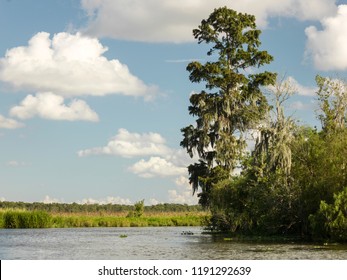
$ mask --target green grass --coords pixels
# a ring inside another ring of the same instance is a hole
[[[50,227],[57,228],[86,227],[152,227],[175,226],[201,226],[206,216],[205,213],[162,213],[148,213],[140,217],[130,217],[115,215],[107,215],[95,213],[85,214],[55,213],[50,214],[50,213],[42,211],[37,211],[15,210],[11,209],[0,211],[0,228],[46,228]]]
[[[148,217],[144,216],[140,217],[128,217],[106,216],[73,216],[75,215],[67,216],[61,216],[59,215],[52,218],[52,227],[62,228],[65,227],[150,227],[173,226],[201,226],[203,220],[201,216],[178,216],[168,217],[160,216],[156,217],[154,216]]]
[[[0,223],[3,228],[47,228],[51,226],[51,215],[46,212],[42,211],[33,211],[13,210],[9,210],[3,212],[1,216],[1,223]]]

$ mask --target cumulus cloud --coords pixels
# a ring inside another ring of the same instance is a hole
[[[186,174],[187,170],[185,167],[180,167],[175,165],[171,162],[163,158],[159,157],[149,157],[151,158],[147,161],[143,159],[139,161],[130,167],[129,168],[130,171],[136,174],[141,177],[146,178],[150,178],[159,176],[160,177],[175,176],[183,174]]]
[[[6,165],[12,167],[17,167],[26,166],[27,164],[26,162],[14,160],[9,160],[11,161],[6,162]]]
[[[273,98],[273,94],[277,91],[281,91],[286,92],[292,94],[298,94],[298,95],[310,97],[315,96],[318,89],[316,86],[306,86],[299,83],[294,77],[290,76],[286,77],[288,78],[284,78],[279,81],[278,84],[274,85],[270,85],[265,88],[268,92],[270,96],[270,98]]]
[[[147,99],[153,98],[157,91],[156,87],[149,86],[131,73],[126,65],[115,59],[109,60],[103,55],[107,50],[98,39],[80,35],[80,33],[72,34],[64,32],[56,34],[50,40],[50,34],[45,32],[40,32],[33,36],[30,40],[27,46],[23,46],[17,47],[7,50],[5,57],[0,58],[0,81],[6,82],[19,89],[24,89],[36,91],[50,91],[66,97],[71,97],[85,95],[102,96],[110,94],[119,94],[131,96],[141,96]]]
[[[124,157],[129,158],[137,156],[164,155],[170,153],[171,150],[167,147],[165,143],[166,141],[160,134],[151,132],[142,134],[136,133],[132,133],[122,127],[118,132],[105,146],[82,150],[78,151],[78,156],[99,155],[105,154],[106,155],[112,155]]]
[[[127,205],[131,205],[132,203],[129,199],[125,198],[108,196],[109,197],[99,199],[89,198],[85,198],[79,201],[76,201],[76,203],[81,204],[98,204],[102,205],[107,204],[114,204]],[[47,195],[46,195],[43,201],[42,202],[46,204],[57,203],[63,203],[65,202],[61,199],[53,198]]]
[[[180,0],[173,1],[151,0],[146,1],[140,0],[127,1],[121,0],[81,0],[82,7],[89,17],[89,24],[84,32],[97,36],[139,41],[154,42],[184,42],[193,40],[192,29],[197,27],[202,18],[206,18],[216,7],[226,6],[241,12],[245,12],[256,15],[258,26],[262,28],[267,26],[268,19],[273,16],[293,17],[302,20],[318,20],[325,16],[329,16],[335,13],[336,9],[336,0],[265,0],[261,1],[257,0],[245,0],[241,1],[219,0],[212,1],[204,0],[196,0],[192,1]]]
[[[340,5],[337,12],[334,16],[326,17],[321,20],[322,29],[318,31],[317,27],[313,26],[308,27],[305,31],[307,38],[306,52],[308,56],[312,58],[316,68],[320,70],[347,70],[347,29],[347,5]]]
[[[4,116],[0,115],[0,128],[10,129],[14,129],[19,128],[24,126],[24,124],[17,121],[13,119],[5,118]]]
[[[54,94],[50,92],[45,92],[43,93],[39,93],[35,96],[29,95],[17,106],[13,107],[10,111],[10,115],[22,119],[27,119],[35,117],[33,116],[38,116],[42,118],[54,120],[62,120],[75,121],[79,120],[95,122],[99,120],[98,115],[87,105],[85,101],[76,99],[73,100],[67,105],[64,104],[64,98],[58,95]]]
[[[77,203],[82,204],[115,204],[126,205],[130,205],[132,204],[131,200],[130,200],[126,198],[108,196],[108,197],[100,199],[96,199],[90,198],[82,199],[82,201],[78,201]]]
[[[297,102],[294,102],[290,104],[290,108],[296,110],[305,110],[312,109],[312,103],[304,103],[300,101],[295,101]]]
[[[51,198],[50,196],[46,195],[42,202],[45,204],[59,203],[63,203],[63,201],[59,199],[55,198]]]
[[[169,201],[172,203],[178,203],[183,204],[194,205],[198,204],[198,199],[196,195],[193,196],[192,192],[192,188],[190,184],[189,185],[189,180],[188,178],[184,176],[179,176],[181,177],[176,178],[175,183],[177,187],[176,189],[170,190],[168,191],[169,197]]]
[[[0,197],[0,202],[6,201],[7,200],[3,197]]]
[[[151,206],[151,205],[155,205],[163,203],[164,202],[161,202],[154,198],[150,198],[148,202],[145,201],[145,204]]]
[[[301,84],[294,78],[290,76],[286,79],[293,88],[298,95],[307,96],[315,96],[317,91],[317,87],[309,86],[305,86]]]
[[[145,178],[162,177],[183,175],[187,173],[187,167],[192,161],[185,151],[182,149],[171,149],[166,144],[166,140],[160,134],[151,132],[142,134],[130,132],[122,127],[118,132],[105,146],[92,148],[78,151],[77,153],[79,157],[95,155],[107,155],[120,156],[125,158],[142,157],[148,157],[140,160],[129,167],[127,170],[141,177]]]

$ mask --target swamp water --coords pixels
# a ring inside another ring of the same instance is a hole
[[[64,259],[68,260],[77,259],[85,260],[120,259],[128,260],[133,259],[160,259],[164,260],[177,259],[236,259],[250,260],[263,259],[341,259],[347,260],[347,245],[329,244],[280,243],[264,242],[240,242],[222,238],[218,238],[202,233],[202,229],[198,227],[150,227],[146,228],[81,228],[47,229],[0,229],[0,259],[5,260],[25,259],[29,260],[40,259],[51,259],[55,260]]]

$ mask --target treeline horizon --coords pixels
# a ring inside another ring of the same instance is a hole
[[[15,202],[11,201],[2,201],[0,204],[0,209],[6,210],[7,209],[20,209],[30,211],[45,211],[51,213],[82,213],[80,212],[91,213],[103,212],[110,213],[123,212],[134,211],[134,205],[112,204],[111,203],[107,204],[80,204],[75,202],[71,203],[55,203],[33,202],[25,202],[19,201]],[[171,203],[162,203],[157,205],[144,206],[144,211],[147,212],[199,212],[204,211],[201,205],[194,205]]]

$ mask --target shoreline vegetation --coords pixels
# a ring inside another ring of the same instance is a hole
[[[228,232],[214,231],[208,227],[211,216],[208,212],[203,210],[198,206],[191,206],[175,204],[165,204],[166,209],[170,209],[172,206],[179,207],[174,211],[158,211],[158,209],[162,209],[163,205],[149,206],[146,212],[139,216],[134,215],[132,209],[129,212],[123,211],[108,212],[104,211],[74,212],[67,206],[76,204],[57,204],[56,206],[67,207],[71,212],[59,212],[43,210],[29,210],[35,205],[39,205],[43,206],[43,203],[24,203],[30,209],[20,208],[3,208],[3,202],[0,202],[0,229],[29,229],[72,228],[123,227],[181,227],[190,226],[203,228],[202,234],[212,234],[216,240],[227,242],[266,242],[285,243],[318,242],[325,245],[338,244],[340,243],[332,243],[328,240],[314,240],[292,235],[271,235],[267,236],[261,235],[245,235]],[[86,210],[95,207],[104,207],[104,205],[77,205]],[[124,205],[111,205],[117,208],[124,209],[131,209],[132,206]],[[11,201],[10,204],[16,204]],[[44,205],[48,207],[53,205]],[[119,236],[122,238],[127,236]]]
[[[194,162],[188,166],[189,180],[193,190],[199,198],[199,204],[210,211],[211,216],[208,222],[208,228],[214,232],[224,232],[240,236],[288,236],[299,237],[304,240],[324,240],[347,243],[347,81],[338,77],[330,77],[316,76],[316,116],[321,125],[312,127],[301,122],[287,112],[289,99],[301,92],[296,83],[289,77],[279,75],[260,68],[273,62],[273,56],[261,48],[261,30],[257,29],[255,16],[237,12],[225,6],[216,9],[192,32],[198,44],[207,44],[209,49],[207,54],[210,58],[207,62],[191,61],[186,67],[191,82],[202,87],[201,91],[190,94],[188,112],[195,120],[181,129],[182,135],[181,145]]]
[[[153,206],[144,206],[142,200],[133,206],[125,205],[99,205],[97,204],[83,205],[75,203],[69,204],[63,204],[55,203],[51,204],[37,203],[9,202],[0,202],[0,228],[63,228],[86,227],[148,227],[183,226],[203,226],[208,216],[208,212],[202,210],[200,206],[193,206],[174,204],[161,204]]]

